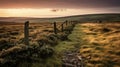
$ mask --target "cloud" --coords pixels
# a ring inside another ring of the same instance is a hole
[[[57,9],[52,9],[49,11],[56,12],[62,12],[68,10],[66,9],[59,9],[55,8]]]
[[[0,8],[105,8],[116,7],[120,7],[120,0],[0,0]]]

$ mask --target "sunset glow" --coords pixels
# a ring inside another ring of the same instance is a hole
[[[52,9],[48,8],[44,9],[33,9],[24,8],[20,9],[0,9],[0,17],[59,17],[64,16],[77,15],[88,14],[97,13],[101,13],[110,12],[110,13],[113,11],[102,10],[104,9],[99,10],[95,9]]]
[[[104,13],[120,13],[120,0],[0,0],[0,17],[58,17],[65,16],[76,15],[89,14]]]

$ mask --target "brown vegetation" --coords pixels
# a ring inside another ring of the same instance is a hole
[[[82,26],[82,31],[84,32],[85,36],[83,39],[86,41],[86,44],[82,45],[80,49],[80,51],[82,54],[82,55],[86,56],[91,55],[92,57],[92,58],[87,64],[88,67],[118,67],[120,66],[119,62],[120,64],[120,48],[119,50],[120,46],[120,23],[115,23],[116,22],[112,23],[100,23],[102,24],[96,23],[83,23]]]

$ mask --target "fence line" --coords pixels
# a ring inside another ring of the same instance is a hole
[[[64,29],[69,26],[75,25],[77,22],[69,21],[70,22],[66,21],[64,22],[61,24],[59,24],[61,25],[57,27],[57,23],[55,21],[53,24],[54,34],[57,34],[59,32],[57,31],[64,32]],[[24,25],[24,41],[25,45],[29,45],[29,21],[26,21]],[[60,28],[60,30],[57,29]]]
[[[5,50],[5,49],[0,52],[0,58],[2,58],[10,55],[14,56],[11,54],[18,53],[22,51],[31,50],[32,49],[31,46],[29,50],[28,47],[29,49],[29,21],[26,21],[24,24],[24,44],[27,46],[25,46],[21,44],[20,46],[18,45],[13,47],[13,48]],[[61,30],[60,32],[63,32],[65,28],[64,26],[65,24],[67,28],[68,25],[74,25],[78,22],[74,22],[74,23],[70,21],[71,24],[68,24],[68,20],[67,22],[63,22],[61,26],[60,24]],[[54,25],[54,34],[55,34],[59,33],[57,31],[57,24],[55,21],[53,25]],[[33,49],[35,49],[34,46]],[[30,56],[28,55],[29,56],[25,56],[26,57]],[[23,57],[24,57],[24,56],[20,56]],[[15,54],[15,55],[16,55],[17,54]],[[24,55],[24,54],[23,53],[23,55]],[[6,61],[6,60],[5,59],[5,61]],[[0,60],[0,62],[1,62],[1,61]]]
[[[66,21],[64,22],[57,27],[54,31],[59,29],[57,28],[61,28],[61,30],[59,31],[63,32],[65,28],[65,27],[74,25],[79,22],[75,21]],[[57,23],[56,22],[56,24],[57,24]]]

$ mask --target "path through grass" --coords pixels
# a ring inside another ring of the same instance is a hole
[[[83,43],[82,39],[81,39],[83,36],[83,34],[80,30],[80,24],[77,24],[74,29],[72,33],[72,35],[71,33],[68,37],[69,40],[61,42],[55,47],[56,52],[59,53],[64,53],[62,52],[67,51],[77,49],[79,48],[81,43]]]

